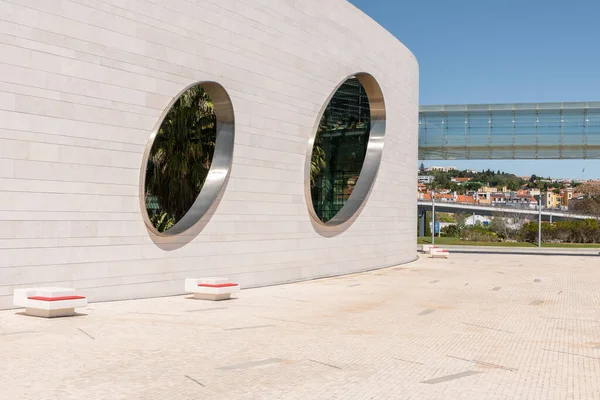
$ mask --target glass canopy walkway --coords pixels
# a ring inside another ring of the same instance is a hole
[[[479,159],[600,159],[600,102],[592,103],[560,103],[467,105],[421,106],[419,116],[419,160]]]

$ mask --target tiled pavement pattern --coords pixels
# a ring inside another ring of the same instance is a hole
[[[446,260],[423,259],[405,266],[345,277],[242,291],[236,300],[214,303],[177,297],[89,305],[85,316],[53,320],[38,319],[17,314],[15,310],[0,312],[0,399],[360,399],[600,399],[600,257],[457,254]]]

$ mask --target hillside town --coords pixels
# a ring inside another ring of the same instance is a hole
[[[458,170],[451,166],[435,166],[427,167],[420,165],[418,178],[417,191],[418,200],[431,201],[433,196],[437,202],[448,202],[475,205],[498,207],[511,207],[523,209],[537,209],[540,202],[543,209],[549,209],[567,211],[573,207],[574,200],[582,200],[586,193],[578,190],[584,184],[600,184],[600,181],[588,181],[546,178],[539,177],[535,175],[527,176],[518,176],[497,171]]]

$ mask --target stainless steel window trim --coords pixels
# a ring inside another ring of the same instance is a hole
[[[319,228],[325,232],[341,232],[356,218],[364,206],[376,179],[381,162],[383,152],[386,127],[386,108],[382,89],[374,77],[368,73],[362,72],[347,76],[332,92],[323,106],[315,123],[312,134],[309,140],[305,164],[305,196],[308,210],[314,226]],[[353,77],[357,78],[364,88],[369,99],[371,120],[371,126],[365,159],[357,182],[349,198],[341,209],[333,218],[326,222],[321,221],[315,211],[312,199],[310,181],[311,161],[314,143],[316,138],[318,127],[328,105],[339,88],[349,79]]]
[[[173,99],[163,112],[150,137],[143,156],[140,178],[140,207],[146,227],[155,235],[161,237],[171,237],[183,234],[199,222],[218,198],[223,189],[229,175],[233,158],[235,122],[233,106],[230,98],[224,87],[215,82],[203,81],[189,85],[177,95]],[[174,226],[164,232],[159,232],[151,222],[146,207],[146,195],[145,184],[146,168],[153,144],[164,119],[177,100],[190,88],[198,85],[204,89],[211,98],[214,104],[217,123],[217,130],[215,150],[208,175],[200,193],[190,209]]]

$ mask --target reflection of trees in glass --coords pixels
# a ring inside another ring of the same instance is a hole
[[[310,181],[311,185],[311,190],[315,185],[315,180],[316,178],[326,166],[325,153],[321,146],[322,144],[322,134],[326,128],[325,122],[326,120],[325,116],[321,118],[313,146],[311,161]]]
[[[156,229],[161,232],[166,231],[184,216],[194,203],[204,184],[210,168],[216,142],[216,116],[213,102],[201,86],[194,86],[186,91],[175,103],[163,121],[153,144],[146,169],[146,206],[151,220]]]
[[[345,82],[335,93],[327,107],[319,124],[312,155],[311,170],[311,194],[315,211],[322,221],[327,222],[337,214],[349,198],[357,182],[366,154],[370,128],[370,107],[367,95],[357,78],[352,78]]]

